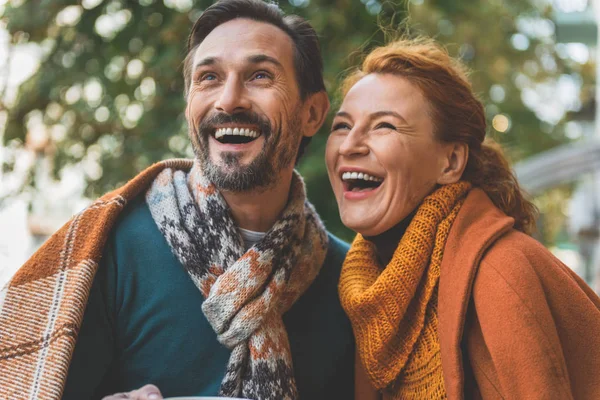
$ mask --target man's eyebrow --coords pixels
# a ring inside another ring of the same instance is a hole
[[[214,57],[208,57],[203,59],[202,59],[195,64],[194,66],[194,70],[202,66],[207,66],[216,64],[219,60],[218,58]]]
[[[283,65],[279,61],[273,57],[263,54],[258,54],[247,57],[247,61],[252,64],[257,64],[265,62],[270,63],[283,70]],[[207,57],[202,59],[195,64],[193,69],[195,70],[200,67],[205,66],[209,66],[214,65],[220,62],[220,58],[216,57]]]
[[[281,63],[276,59],[270,56],[263,54],[258,54],[256,55],[248,56],[247,61],[253,64],[257,64],[265,62],[273,64],[277,67],[281,69],[283,69],[283,67]]]

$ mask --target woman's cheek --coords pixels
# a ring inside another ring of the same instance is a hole
[[[325,161],[331,184],[335,184],[334,179],[336,158],[337,150],[340,147],[335,143],[335,139],[330,135],[327,141],[326,146]]]

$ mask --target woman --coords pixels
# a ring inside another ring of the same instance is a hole
[[[600,299],[572,272],[527,234],[534,228],[535,208],[524,196],[498,146],[484,141],[486,130],[484,109],[473,93],[462,66],[432,40],[402,40],[374,50],[366,58],[361,67],[344,81],[344,101],[334,120],[326,151],[328,171],[343,223],[358,233],[346,258],[339,285],[341,302],[352,322],[357,346],[356,399],[437,399],[441,398],[528,399],[600,399]]]

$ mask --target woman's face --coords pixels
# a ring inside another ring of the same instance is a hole
[[[326,150],[326,160],[329,176],[338,204],[342,221],[347,227],[365,236],[374,236],[384,232],[397,224],[413,211],[434,188],[448,168],[449,145],[437,141],[434,137],[434,126],[430,114],[430,106],[418,88],[402,77],[390,74],[369,74],[358,81],[347,94],[340,109],[334,119]]]

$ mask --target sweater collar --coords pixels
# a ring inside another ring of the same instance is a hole
[[[397,224],[388,230],[376,236],[365,236],[364,239],[369,241],[374,244],[378,260],[381,265],[384,266],[388,264],[393,256],[396,249],[418,209],[418,207],[410,213],[410,214]]]
[[[468,195],[451,229],[445,246],[440,275],[438,308],[441,355],[447,393],[449,398],[464,398],[464,373],[461,349],[461,343],[467,311],[478,266],[485,251],[500,237],[513,228],[514,220],[503,213],[495,206],[483,190],[475,188]]]

